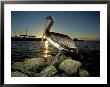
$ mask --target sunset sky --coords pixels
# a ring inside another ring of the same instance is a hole
[[[21,31],[21,34],[25,34],[25,30],[29,31],[28,32],[28,35],[35,35],[37,37],[42,37],[43,32],[45,27],[46,19],[47,16],[54,16],[55,22],[52,27],[51,30],[52,32],[56,32],[61,33],[67,35],[68,35],[72,38],[76,38],[74,37],[81,39],[95,40],[99,40],[100,38],[100,12],[98,11],[12,11],[11,14],[11,24],[12,34],[13,36],[15,31],[16,31],[16,35],[19,36]]]

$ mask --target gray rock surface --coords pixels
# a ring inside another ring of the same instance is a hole
[[[71,59],[67,59],[65,60],[59,65],[59,69],[63,71],[65,71],[66,74],[71,75],[76,74],[78,70],[81,66],[82,64],[78,61],[76,61]]]
[[[46,59],[46,64],[49,65],[59,66],[61,62],[62,63],[65,59],[70,59],[70,57],[67,57],[63,55],[61,55],[57,60],[57,62],[54,57],[51,56]]]
[[[59,73],[61,74],[57,74],[53,77],[68,77],[68,75],[64,73]]]
[[[11,72],[11,77],[29,77],[27,75],[18,71],[14,71],[16,72]]]
[[[86,77],[90,76],[89,72],[87,70],[81,69],[80,68],[79,73],[80,77]]]
[[[24,68],[24,63],[22,62],[17,62],[12,65],[12,70],[23,70]]]
[[[24,66],[26,70],[31,70],[37,72],[37,70],[42,70],[42,69],[45,65],[45,60],[42,58],[32,58],[24,61]]]
[[[54,76],[55,72],[56,74],[57,72],[56,68],[52,65],[48,66],[41,71],[40,73],[41,77],[50,77]]]

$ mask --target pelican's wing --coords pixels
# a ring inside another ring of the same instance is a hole
[[[51,32],[50,32],[47,34],[49,38],[50,38],[55,42],[60,44],[60,46],[67,49],[76,48],[76,47],[73,41],[69,36],[57,33]]]

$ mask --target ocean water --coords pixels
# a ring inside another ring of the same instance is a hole
[[[49,56],[53,56],[53,57],[58,53],[58,49],[53,46],[46,41],[43,41],[42,43],[39,41],[12,41],[11,44],[11,61],[12,65],[13,63],[21,61],[28,58],[35,58],[40,57],[47,58]],[[100,75],[100,42],[92,41],[76,41],[75,43],[79,50],[79,54],[77,56],[72,54],[73,53],[63,51],[63,53],[62,51],[63,55],[65,55],[71,57],[72,59],[80,61],[82,63],[83,67],[85,67],[91,75],[93,77],[99,77]]]

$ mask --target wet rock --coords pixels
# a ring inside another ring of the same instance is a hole
[[[78,61],[76,61],[71,59],[67,59],[65,60],[59,65],[59,69],[63,71],[65,71],[66,74],[71,75],[76,74],[78,70],[81,66],[82,64]]]
[[[24,68],[24,63],[22,62],[17,62],[12,65],[12,70],[23,70]]]
[[[29,77],[25,74],[17,71],[13,72],[11,72],[11,77]]]
[[[50,77],[54,76],[55,72],[56,74],[57,72],[56,68],[52,65],[48,66],[41,71],[40,73],[41,77]]]
[[[43,67],[44,69],[45,64],[45,60],[42,58],[32,58],[24,61],[24,66],[26,70],[29,70],[37,72],[38,71],[42,70]]]
[[[81,69],[80,68],[79,73],[80,77],[86,77],[90,76],[90,75],[87,70]]]

